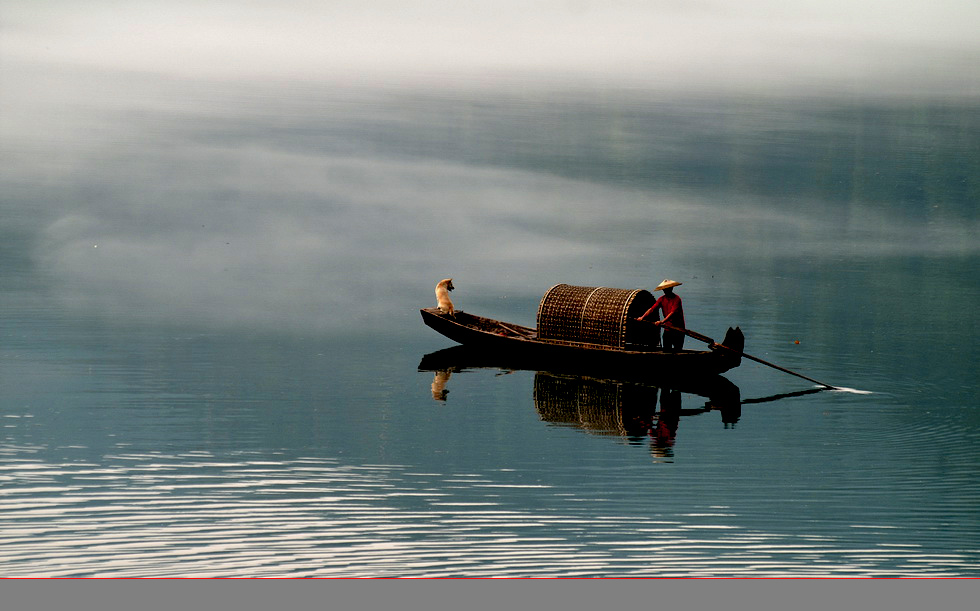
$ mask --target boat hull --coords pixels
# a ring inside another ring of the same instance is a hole
[[[501,357],[519,367],[528,369],[547,368],[568,371],[580,366],[593,371],[599,369],[618,374],[662,377],[670,375],[697,376],[722,373],[740,365],[740,357],[729,350],[688,350],[672,351],[661,349],[623,349],[599,345],[536,339],[535,329],[459,312],[454,316],[443,314],[436,308],[419,310],[426,325],[448,338],[465,346],[475,347]],[[740,342],[734,348],[741,350]],[[735,331],[740,339],[742,333]]]

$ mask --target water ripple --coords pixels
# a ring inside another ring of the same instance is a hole
[[[454,475],[412,472],[398,465],[347,466],[336,462],[307,459],[281,462],[215,460],[207,455],[120,455],[104,466],[85,464],[8,463],[1,470],[8,478],[0,492],[2,572],[6,577],[293,576],[329,577],[568,576],[848,576],[944,576],[980,573],[977,554],[933,554],[915,545],[873,544],[871,539],[798,536],[736,526],[737,511],[720,505],[676,514],[634,511],[596,512],[595,500],[559,487],[506,481],[519,472]],[[509,500],[508,493],[539,495],[541,510],[533,513]],[[872,524],[852,524],[853,532],[875,532],[885,527]],[[444,489],[454,488],[450,499]]]

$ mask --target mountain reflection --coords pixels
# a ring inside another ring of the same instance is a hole
[[[448,384],[453,373],[484,369],[507,373],[516,370],[534,370],[533,402],[541,420],[556,425],[574,427],[593,435],[618,437],[633,446],[648,442],[655,457],[671,457],[681,418],[719,411],[724,428],[733,428],[741,415],[740,388],[722,376],[703,376],[697,379],[641,380],[618,375],[614,372],[584,365],[568,366],[555,370],[534,367],[532,363],[521,362],[518,357],[506,358],[457,346],[425,355],[419,365],[419,370],[432,372],[434,376],[431,387],[432,399],[446,403],[449,393]]]

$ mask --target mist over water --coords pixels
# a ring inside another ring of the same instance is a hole
[[[556,110],[548,99],[463,94],[452,97],[406,92],[387,96],[298,90],[285,111],[265,99],[237,98],[237,113],[216,118],[194,106],[121,117],[104,141],[66,140],[67,147],[82,149],[69,160],[43,158],[8,172],[13,182],[37,187],[12,203],[19,216],[35,218],[34,256],[44,270],[60,278],[69,298],[122,313],[189,315],[248,323],[272,313],[278,327],[285,312],[305,328],[332,324],[316,312],[342,307],[379,317],[378,300],[355,297],[375,295],[383,286],[403,294],[422,276],[458,274],[493,289],[539,291],[560,265],[582,270],[606,255],[637,268],[629,281],[649,283],[644,262],[653,243],[667,268],[698,256],[726,260],[748,242],[765,245],[765,256],[954,254],[975,249],[976,212],[970,197],[977,190],[970,147],[977,129],[963,105],[901,106],[814,105],[790,100],[676,100],[632,95],[606,102],[554,93],[566,102]],[[231,107],[233,94],[216,92]]]
[[[351,10],[305,2],[142,6],[6,3],[0,40],[0,483],[0,575],[13,576],[977,576],[978,558],[977,272],[980,160],[973,3],[900,4],[882,16],[869,4],[758,3],[741,6],[564,2],[484,13],[438,3],[370,3]],[[718,339],[734,324],[746,332],[746,352],[855,392],[815,392],[809,383],[748,361],[727,374],[743,401],[737,414],[705,408],[707,398],[684,391],[679,420],[661,409],[667,391],[612,381],[550,379],[548,372],[466,369],[445,378],[446,400],[433,400],[434,371],[418,371],[421,357],[452,344],[421,324],[417,308],[434,305],[433,284],[451,275],[458,309],[533,326],[539,298],[555,283],[651,288],[666,276],[680,280],[688,326]]]

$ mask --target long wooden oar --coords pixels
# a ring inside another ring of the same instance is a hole
[[[706,336],[687,329],[680,328],[667,324],[662,324],[661,327],[667,329],[683,333],[695,339],[705,342],[714,347],[721,348],[740,355],[741,356],[781,371],[820,385],[827,389],[836,389],[836,387],[814,379],[761,359],[743,352],[718,343]],[[644,321],[653,323],[651,321]]]

